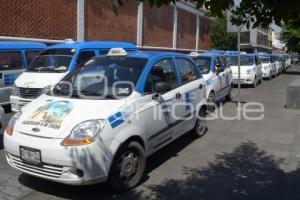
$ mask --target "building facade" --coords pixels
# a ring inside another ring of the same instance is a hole
[[[205,16],[205,11],[196,9],[192,3],[179,2],[175,5],[163,6],[159,8],[151,8],[148,3],[138,3],[133,0],[124,0],[124,5],[119,8],[117,15],[113,12],[112,7],[111,0],[53,0],[49,1],[41,0],[0,0],[0,40],[26,40],[41,41],[49,43],[61,42],[67,38],[71,38],[78,41],[101,40],[123,41],[134,42],[141,48],[152,49],[160,49],[186,51],[205,50],[210,49],[209,35],[212,19]]]

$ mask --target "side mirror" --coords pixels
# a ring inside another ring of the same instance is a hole
[[[162,82],[157,82],[154,86],[154,92],[159,94],[167,92],[171,90],[171,87],[169,83],[168,82],[160,81]]]

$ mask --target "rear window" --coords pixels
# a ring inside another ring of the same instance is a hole
[[[11,51],[9,52],[0,52],[0,69],[1,71],[8,70],[12,70],[23,69],[24,65],[23,64],[22,53],[18,51]]]

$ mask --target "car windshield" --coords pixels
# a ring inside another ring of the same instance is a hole
[[[249,56],[241,55],[240,58],[240,66],[246,66],[253,65],[254,63],[254,58],[253,56]],[[230,60],[231,65],[236,66],[238,66],[238,56],[232,56],[231,55]]]
[[[269,63],[270,62],[270,58],[268,57],[259,57],[260,61],[263,63]]]
[[[271,56],[270,59],[271,57],[271,62],[273,63],[277,61],[279,59],[275,56]]]
[[[211,61],[211,57],[206,57],[203,56],[199,57],[194,57],[193,59],[195,60],[197,67],[199,67],[203,74],[206,74],[210,72]]]
[[[68,69],[73,57],[75,50],[76,49],[50,49],[44,51],[34,58],[29,67],[28,71],[41,72],[58,72],[56,73],[62,72],[66,72]]]
[[[144,67],[147,62],[147,59],[140,58],[118,57],[103,57],[99,58],[93,59],[84,64],[83,66],[79,67],[67,75],[61,82],[56,85],[53,89],[52,95],[57,96],[67,96],[70,98],[95,99],[116,99],[123,98],[130,95],[134,89],[137,82]]]

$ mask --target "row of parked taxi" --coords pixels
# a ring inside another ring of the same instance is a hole
[[[11,107],[16,113],[10,120],[4,134],[4,145],[8,163],[13,167],[25,173],[49,180],[74,185],[81,185],[107,182],[114,190],[124,191],[135,187],[143,177],[147,157],[187,132],[192,133],[200,137],[206,132],[205,116],[210,108],[208,104],[231,98],[232,85],[237,83],[237,53],[214,51],[203,53],[192,53],[188,55],[172,52],[138,51],[134,44],[119,42],[87,42],[79,43],[68,40],[66,43],[44,47],[33,44],[32,48],[22,50],[20,56],[13,49],[0,58],[3,80],[2,84],[9,88],[13,85],[10,97]],[[284,64],[279,57],[263,53],[252,54],[242,53],[240,57],[241,71],[240,81],[244,84],[250,84],[255,87],[264,77],[271,78],[278,75],[292,64]],[[32,59],[30,51],[44,49]],[[29,65],[25,72],[19,75],[25,65]]]

